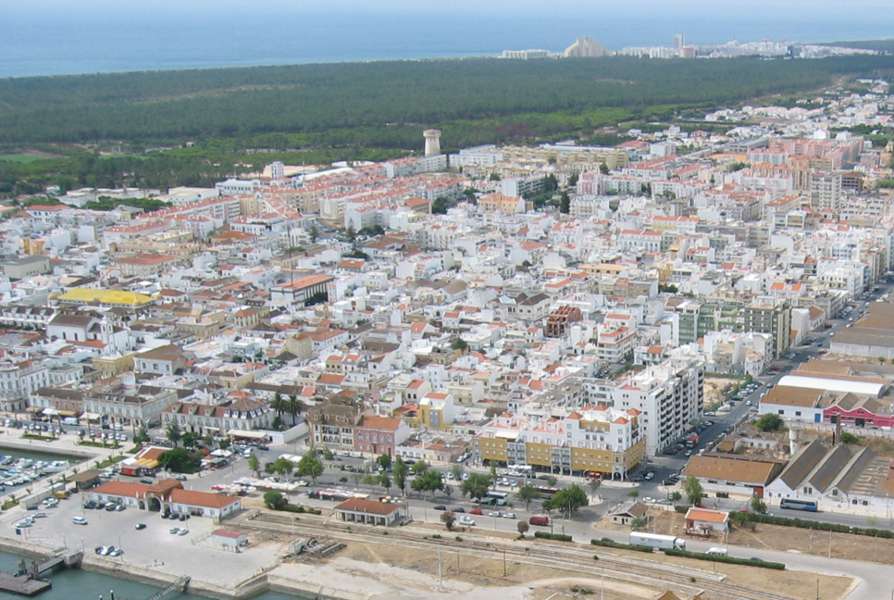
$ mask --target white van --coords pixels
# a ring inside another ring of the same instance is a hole
[[[728,552],[726,548],[718,547],[710,547],[705,553],[706,555],[713,556],[727,556]]]

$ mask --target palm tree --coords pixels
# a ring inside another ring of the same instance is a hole
[[[279,392],[276,392],[272,401],[270,404],[271,408],[276,412],[277,416],[281,418],[288,408],[287,403]]]
[[[292,425],[295,426],[297,422],[297,416],[303,412],[305,408],[305,404],[294,395],[290,395],[287,406],[289,413],[292,419]]]
[[[181,432],[179,427],[176,422],[172,422],[168,427],[166,431],[167,438],[173,445],[176,449],[181,438]]]

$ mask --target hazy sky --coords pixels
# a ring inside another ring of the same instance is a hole
[[[440,13],[556,15],[560,12],[567,12],[568,16],[579,15],[595,16],[600,14],[685,15],[690,16],[717,14],[730,15],[740,11],[744,16],[752,18],[758,13],[764,13],[769,20],[779,15],[799,15],[806,19],[816,16],[827,18],[834,15],[853,15],[857,13],[882,11],[885,18],[891,7],[891,1],[871,0],[628,0],[621,2],[614,0],[461,0],[268,0],[262,2],[242,0],[31,0],[27,2],[9,2],[3,12],[26,13],[48,10],[75,13],[106,11],[117,13],[139,13],[156,12],[182,13],[198,11],[225,12],[264,12],[278,11],[291,13],[360,12],[383,13],[387,12]]]

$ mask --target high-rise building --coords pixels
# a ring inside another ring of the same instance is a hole
[[[674,48],[679,51],[683,50],[684,44],[684,34],[682,33],[675,34],[673,39],[674,41]]]
[[[285,177],[285,165],[280,161],[276,161],[270,164],[271,175],[272,181],[282,181]]]
[[[440,142],[441,131],[436,129],[428,129],[423,132],[425,140],[425,157],[441,155]]]
[[[758,298],[744,309],[744,332],[752,332],[765,333],[772,336],[773,357],[778,357],[785,353],[790,346],[791,316],[791,307],[788,301],[769,297]]]

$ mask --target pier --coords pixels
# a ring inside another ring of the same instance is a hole
[[[51,582],[44,576],[59,567],[74,568],[80,566],[83,555],[80,551],[72,553],[62,553],[40,560],[34,560],[29,564],[23,559],[17,572],[13,574],[0,571],[0,590],[24,596],[34,596],[52,587]]]
[[[185,592],[189,583],[191,578],[188,576],[181,576],[176,580],[167,585],[166,587],[152,595],[148,600],[168,600],[168,599]]]

